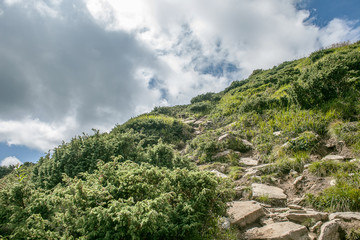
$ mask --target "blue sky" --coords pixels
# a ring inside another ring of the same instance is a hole
[[[311,11],[312,18],[314,16],[314,22],[319,26],[326,26],[332,19],[337,18],[357,21],[356,25],[359,26],[360,24],[359,17],[360,5],[360,1],[356,0],[345,0],[341,1],[335,0],[309,0],[305,7]]]
[[[303,57],[318,49],[339,42],[360,40],[359,1],[309,0],[189,0],[177,1],[155,0],[134,0],[130,1],[116,0],[2,0],[0,4],[0,162],[4,159],[36,162],[38,158],[61,143],[83,133],[91,133],[92,127],[103,132],[111,130],[115,125],[158,106],[166,106],[189,103],[191,98],[201,93],[221,91],[234,80],[244,79],[255,69],[272,67],[285,61]]]

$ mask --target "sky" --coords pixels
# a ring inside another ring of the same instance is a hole
[[[109,131],[117,124],[121,124],[131,117],[150,111],[156,106],[169,106],[189,103],[191,98],[202,93],[221,91],[233,81],[245,79],[254,69],[267,69],[286,61],[304,57],[316,50],[339,42],[360,40],[360,28],[358,12],[360,5],[359,0],[224,0],[220,1],[210,0],[128,0],[0,0],[0,160],[2,165],[28,161],[35,162],[53,148],[77,135],[88,133],[94,128],[102,132]]]

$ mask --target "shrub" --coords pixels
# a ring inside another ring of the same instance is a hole
[[[289,149],[295,152],[300,151],[307,151],[311,152],[314,148],[318,142],[319,136],[316,134],[310,131],[306,131],[302,133],[297,137],[289,141]]]
[[[83,174],[84,180],[76,178],[72,179],[65,176],[64,185],[58,185],[51,191],[36,190],[23,183],[9,186],[0,192],[0,228],[3,235],[15,239],[23,239],[27,238],[40,239],[47,237],[70,239],[80,238],[85,239],[201,239],[210,232],[217,228],[217,219],[225,214],[227,207],[226,202],[231,201],[233,196],[233,192],[228,181],[216,177],[204,171],[191,171],[184,169],[171,170],[146,164],[108,162],[99,164],[99,169],[91,174]]]

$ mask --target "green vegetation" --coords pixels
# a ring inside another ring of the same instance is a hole
[[[325,161],[320,161],[314,162],[309,166],[309,170],[314,174],[321,177],[329,176],[333,174],[340,173],[354,173],[360,170],[360,166],[354,162],[341,162],[330,160],[323,160]]]
[[[308,194],[307,199],[309,203],[319,209],[330,211],[360,211],[360,187],[360,173],[350,174],[344,173],[340,173],[336,175],[336,185],[324,190],[324,192],[317,196],[311,195],[313,194]]]
[[[270,164],[258,170],[260,176],[253,177],[252,181],[277,184],[276,178],[300,175],[304,170],[306,164],[310,164],[308,172],[318,177],[334,176],[337,184],[317,194],[309,194],[307,198],[309,204],[318,209],[329,211],[360,211],[360,185],[359,164],[355,161],[314,161],[344,145],[356,159],[360,157],[360,42],[353,44],[341,44],[335,48],[324,49],[313,53],[307,58],[283,63],[269,70],[256,69],[247,79],[232,82],[230,86],[220,93],[207,93],[194,97],[189,105],[166,107],[155,107],[152,112],[133,118],[106,134],[95,130],[93,134],[78,136],[50,151],[34,165],[26,164],[19,168],[0,168],[0,238],[9,239],[236,239],[236,229],[225,230],[218,227],[227,209],[227,202],[234,200],[234,191],[230,182],[236,180],[243,181],[244,165],[239,163],[240,157],[255,156],[260,162]],[[218,177],[207,170],[217,169],[229,176],[228,181]],[[360,235],[357,229],[346,232],[348,239],[355,239]],[[338,145],[325,149],[327,140],[335,141]],[[250,195],[250,188],[242,186],[244,195]],[[257,200],[268,203],[269,199],[264,195]]]

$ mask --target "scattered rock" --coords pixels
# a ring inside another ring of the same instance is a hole
[[[305,226],[304,226],[290,222],[279,222],[277,223],[270,224],[260,228],[253,228],[249,230],[245,233],[246,237],[250,240],[309,240],[308,232]]]
[[[291,204],[287,206],[291,209],[300,210],[304,209],[303,208],[303,207],[299,205],[293,204]]]
[[[241,139],[241,140],[243,144],[244,145],[249,148],[251,148],[249,149],[253,148],[253,144],[250,142],[244,139]]]
[[[247,166],[256,166],[258,165],[258,161],[251,158],[241,158],[239,162],[239,163],[243,164]]]
[[[298,186],[302,181],[304,178],[304,176],[302,175],[300,176],[299,176],[294,180],[293,184],[295,187],[299,187]]]
[[[274,134],[272,135],[276,136],[280,136],[282,133],[282,131],[277,131],[272,133]]]
[[[232,224],[236,224],[241,227],[243,227],[256,221],[260,218],[264,216],[265,216],[265,214],[262,207],[257,202],[253,201],[235,201],[231,203],[231,207],[228,210],[228,214],[230,217],[230,221]]]
[[[193,119],[187,119],[183,121],[183,123],[188,124],[192,124],[196,121]]]
[[[347,221],[355,220],[360,221],[360,212],[338,212],[330,214],[329,219],[332,220],[337,219],[341,219]]]
[[[321,226],[323,224],[322,221],[319,221],[316,223],[311,227],[310,228],[309,230],[312,232],[317,232],[317,231]]]
[[[284,217],[285,217],[291,221],[299,223],[302,223],[308,219],[313,219],[317,221],[325,221],[328,219],[328,215],[327,213],[312,211],[307,211],[303,212],[290,212],[284,213]]]
[[[218,138],[218,141],[222,141],[226,140],[230,138],[233,138],[233,136],[232,136],[228,133],[227,133],[223,135]]]
[[[215,159],[219,158],[224,157],[232,153],[232,151],[231,150],[228,150],[218,153],[214,156],[211,158]]]
[[[329,155],[325,156],[322,160],[344,160],[344,157],[339,155]]]
[[[339,229],[339,225],[336,220],[332,220],[332,221],[326,223],[321,226],[320,234],[318,240],[340,240]]]
[[[220,221],[220,227],[225,230],[230,229],[231,225],[230,219],[228,218],[221,218]]]
[[[267,197],[273,204],[277,204],[282,205],[286,202],[287,197],[284,193],[284,191],[280,188],[263,184],[253,183],[252,186],[253,195],[252,195],[254,199],[261,197]]]
[[[215,170],[211,170],[210,172],[215,173],[216,176],[219,177],[224,178],[228,178],[228,176],[222,173],[217,170],[213,169]]]
[[[196,125],[199,125],[203,123],[206,119],[206,117],[202,117],[204,118],[201,118],[193,123]]]
[[[336,184],[336,179],[332,179],[332,181],[331,179],[329,183],[330,185],[331,186],[335,186]]]

